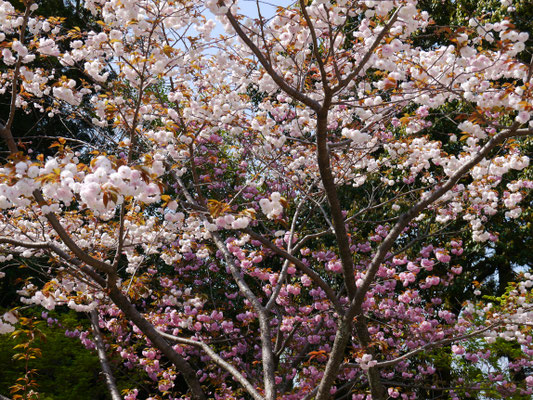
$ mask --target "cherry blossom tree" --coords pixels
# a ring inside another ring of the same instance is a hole
[[[46,284],[28,284],[19,291],[22,302],[51,309],[62,304],[81,312],[90,311],[129,368],[143,368],[154,383],[152,398],[234,399],[417,398],[417,388],[445,389],[451,398],[529,396],[533,391],[533,376],[517,382],[505,374],[491,346],[496,342],[513,342],[518,352],[508,370],[525,373],[532,364],[532,276],[526,273],[498,299],[476,298],[457,309],[442,298],[453,286],[471,287],[459,265],[465,240],[497,242],[499,232],[487,230],[489,218],[500,213],[508,220],[521,218],[524,197],[533,184],[524,171],[528,166],[527,148],[531,133],[533,64],[522,63],[528,33],[517,32],[509,19],[489,23],[480,16],[450,35],[450,43],[419,47],[413,43],[433,23],[429,13],[417,10],[415,1],[299,1],[267,17],[257,2],[257,18],[247,18],[232,1],[88,0],[83,4],[97,19],[101,30],[63,29],[60,19],[39,17],[38,4],[28,0],[20,14],[6,1],[0,2],[0,38],[3,44],[2,91],[11,94],[10,110],[0,130],[10,154],[0,169],[0,249],[3,261],[46,257]],[[64,138],[53,144],[55,156],[45,157],[12,133],[17,109],[91,122],[96,132],[113,132],[105,147],[84,146],[76,149]],[[440,381],[435,368],[444,353],[458,369],[467,368],[478,380],[468,382],[459,374]],[[74,80],[60,74],[63,68],[80,70],[85,78]],[[10,331],[13,322],[3,318],[1,330]],[[136,399],[140,390],[133,388],[124,398]]]

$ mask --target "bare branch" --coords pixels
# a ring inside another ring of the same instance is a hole
[[[122,292],[115,286],[108,288],[108,293],[109,297],[120,310],[125,314],[127,318],[133,322],[160,351],[173,363],[183,376],[192,393],[193,400],[208,400],[197,377],[196,372],[186,360],[171,347],[163,337],[161,333],[157,331],[153,325],[142,316],[142,315]]]
[[[213,361],[216,364],[231,375],[238,383],[242,385],[251,396],[256,400],[264,400],[264,397],[259,394],[253,384],[232,365],[226,361],[213,350],[205,343],[200,341],[182,338],[166,333],[158,331],[162,336],[178,343],[197,347],[203,350]]]
[[[332,90],[333,93],[337,93],[341,90],[360,73],[363,68],[370,59],[374,51],[379,45],[383,39],[390,30],[398,18],[399,12],[402,7],[399,7],[395,12],[389,21],[384,27],[377,37],[376,39],[363,58],[352,72],[336,86]]]
[[[260,241],[263,245],[282,257],[291,262],[299,269],[310,277],[326,294],[328,298],[333,304],[336,310],[339,314],[343,313],[341,304],[340,303],[332,289],[318,274],[300,260],[291,254],[280,248],[264,237],[250,229],[243,230],[256,240]]]
[[[409,352],[403,355],[392,360],[383,361],[376,364],[376,367],[379,368],[386,367],[394,365],[415,355],[433,348],[441,347],[455,342],[464,340],[476,337],[483,333],[496,327],[503,323],[499,321],[469,334],[462,335],[454,338],[450,338],[441,340],[433,343],[429,343],[419,348]]]
[[[327,75],[325,70],[324,63],[320,54],[318,41],[315,29],[306,9],[306,5],[304,0],[299,0],[300,8],[306,22],[311,35],[313,46],[312,50],[320,71],[322,84],[324,93],[328,94],[331,90],[327,79]]]
[[[288,84],[274,69],[272,65],[265,57],[257,46],[253,42],[250,38],[242,29],[239,23],[231,11],[227,11],[226,16],[239,37],[241,38],[254,54],[258,60],[278,86],[291,97],[301,102],[316,111],[320,109],[320,104],[316,101],[306,96]]]
[[[110,393],[112,400],[123,400],[118,389],[106,354],[105,347],[102,336],[99,326],[98,317],[96,310],[91,310],[89,314],[91,322],[97,352],[102,369],[102,371],[105,377],[106,384]]]
[[[13,74],[11,99],[10,104],[9,115],[4,127],[0,125],[0,134],[6,142],[9,150],[12,154],[17,153],[18,149],[13,136],[11,128],[13,123],[16,110],[16,101],[18,93],[18,82],[20,74],[20,70],[22,63],[22,56],[18,54],[18,57]],[[24,38],[30,14],[31,14],[31,8],[32,2],[27,1],[22,24],[20,28],[19,40],[22,45],[24,44]]]
[[[289,260],[286,260],[283,265],[278,281],[265,307],[266,310],[270,310],[274,306],[277,299],[281,291],[281,289],[286,279],[288,272],[289,264]],[[291,225],[287,247],[287,253],[292,254],[292,241],[294,236],[294,232],[296,227],[296,223],[301,208],[304,202],[300,202],[295,211]]]
[[[385,258],[387,253],[393,245],[398,237],[406,226],[425,209],[454,187],[457,182],[472,168],[482,160],[497,146],[502,143],[507,139],[513,137],[520,124],[516,123],[508,129],[494,136],[480,149],[476,156],[472,157],[470,161],[466,162],[452,175],[448,179],[445,183],[426,196],[425,196],[400,217],[399,221],[395,225],[381,244],[376,252],[368,269],[364,280],[351,304],[351,308],[359,309],[380,265]]]

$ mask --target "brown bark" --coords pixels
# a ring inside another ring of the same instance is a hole
[[[142,315],[120,290],[116,286],[109,289],[109,296],[114,303],[125,315],[129,320],[133,322],[160,351],[173,363],[180,372],[185,380],[191,391],[193,400],[208,400],[196,375],[196,371],[191,366],[182,356],[178,354],[149,321],[145,319]]]
[[[105,347],[102,337],[98,322],[98,315],[96,310],[92,310],[89,314],[93,331],[93,334],[98,356],[109,392],[111,396],[112,400],[123,400],[118,389],[106,354]]]

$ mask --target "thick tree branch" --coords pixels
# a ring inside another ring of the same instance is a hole
[[[336,333],[335,338],[323,376],[319,384],[315,400],[326,400],[331,398],[330,390],[338,375],[339,367],[343,361],[346,347],[351,340],[352,336],[352,328],[354,312],[352,311],[344,315],[340,321]]]
[[[331,211],[331,216],[338,245],[340,258],[342,263],[343,275],[349,298],[352,299],[356,291],[354,273],[354,266],[349,238],[346,229],[344,217],[338,196],[337,189],[333,175],[331,166],[330,155],[327,146],[327,137],[328,131],[327,127],[328,111],[331,98],[327,95],[324,101],[322,112],[317,113],[317,127],[316,131],[317,141],[317,158],[321,179],[327,196]]]
[[[199,381],[196,376],[196,373],[185,359],[176,352],[161,336],[150,322],[145,319],[142,315],[120,290],[114,285],[107,288],[109,296],[114,303],[148,338],[176,367],[183,376],[189,387],[195,400],[207,400]],[[0,238],[0,244],[4,243],[27,248],[42,249],[47,249],[53,251],[65,260],[76,266],[83,272],[89,276],[103,288],[107,285],[106,280],[85,265],[79,260],[71,257],[56,246],[50,243],[42,242],[24,242],[15,240],[8,238]]]
[[[129,320],[133,322],[160,351],[173,363],[184,378],[191,391],[192,398],[196,400],[208,400],[197,377],[196,372],[186,360],[173,349],[149,321],[145,319],[142,315],[122,292],[116,286],[108,288],[108,294],[110,298],[114,303],[125,315]]]
[[[401,216],[399,220],[391,230],[379,247],[372,260],[367,270],[366,275],[363,281],[351,303],[347,314],[352,315],[361,320],[365,318],[361,307],[364,300],[365,296],[369,289],[381,264],[385,259],[389,251],[405,227],[426,208],[437,200],[454,187],[457,182],[469,171],[482,160],[497,146],[514,135],[520,124],[516,123],[508,130],[500,133],[492,137],[470,161],[464,163],[444,184],[422,199]],[[381,382],[375,381],[380,377],[377,373],[379,367],[375,366],[366,371],[371,385],[382,386]],[[334,366],[333,363],[338,361],[331,356],[325,371],[327,371],[330,364],[337,369],[340,364]],[[385,397],[376,397],[380,399]]]
[[[374,256],[361,286],[359,287],[350,307],[359,309],[370,286],[381,264],[398,237],[406,226],[425,209],[436,201],[453,188],[458,181],[469,171],[482,160],[497,146],[501,144],[507,139],[513,137],[520,124],[516,123],[508,129],[494,136],[480,149],[478,153],[465,163],[454,173],[447,179],[445,183],[425,196],[400,217],[399,221],[395,225],[381,244]]]
[[[107,357],[104,344],[99,326],[98,315],[96,310],[91,310],[89,314],[91,322],[93,333],[95,343],[99,359],[108,389],[111,396],[112,400],[123,400],[118,389]]]
[[[265,398],[268,400],[274,400],[276,397],[275,372],[275,357],[273,352],[271,334],[270,323],[267,315],[267,311],[262,305],[259,300],[245,282],[242,276],[225,244],[220,237],[218,233],[212,232],[212,237],[218,250],[222,253],[232,275],[240,290],[252,304],[258,316],[260,327],[260,334],[262,354],[264,382],[265,386]]]

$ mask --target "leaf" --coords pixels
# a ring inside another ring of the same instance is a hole
[[[397,84],[397,81],[392,77],[388,77],[385,81],[384,89],[389,89],[396,88]]]
[[[109,191],[108,193],[107,191],[103,193],[103,202],[105,207],[107,207],[107,206],[109,202],[110,198]]]
[[[240,215],[248,217],[252,219],[255,219],[256,217],[256,210],[252,208],[248,208],[240,212]]]
[[[175,50],[174,48],[168,45],[165,45],[163,48],[163,52],[167,57],[171,57],[174,54]]]
[[[225,213],[231,209],[229,205],[227,203],[221,202],[218,201],[214,199],[210,199],[209,201],[208,199],[208,209],[211,216],[215,218]]]
[[[10,391],[11,393],[15,393],[19,391],[23,390],[23,386],[22,388],[21,385],[17,385],[19,384],[15,385],[14,385],[10,387]],[[19,396],[20,398],[23,396]],[[13,398],[15,398],[14,395]]]
[[[312,359],[326,354],[326,351],[324,350],[319,350],[317,351],[312,351],[308,353],[308,356],[310,356],[309,360],[313,360]]]

